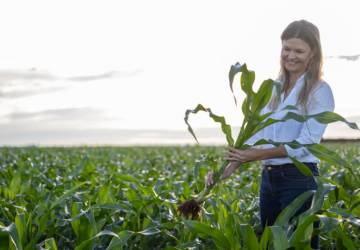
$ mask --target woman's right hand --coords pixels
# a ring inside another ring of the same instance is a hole
[[[211,170],[210,172],[208,172],[205,178],[205,183],[206,187],[210,186],[214,184],[213,175],[214,174]]]
[[[230,162],[224,170],[224,171],[221,177],[219,178],[224,179],[225,179],[231,176],[234,171],[240,166],[240,163],[236,162]],[[205,185],[207,186],[211,186],[214,184],[213,175],[214,174],[211,170],[210,172],[208,172],[205,178]]]

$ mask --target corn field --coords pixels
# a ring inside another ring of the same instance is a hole
[[[313,222],[318,219],[321,225],[319,231],[322,249],[360,249],[360,145],[356,143],[326,145],[349,162],[349,166],[345,167],[324,162],[320,164],[321,178],[318,179],[318,191],[303,196],[313,195],[313,204],[309,210],[297,218],[290,219],[292,213],[301,202],[301,198],[286,208],[286,212],[280,215],[276,224],[261,231],[258,199],[261,165],[256,163],[238,171],[221,185],[214,187],[213,194],[203,205],[200,218],[196,221],[181,217],[177,210],[178,204],[204,189],[204,177],[209,170],[215,170],[222,161],[225,149],[221,147],[104,147],[48,148],[31,147],[19,148],[0,147],[0,249],[184,249],[308,249]]]

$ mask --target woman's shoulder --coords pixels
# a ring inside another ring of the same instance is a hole
[[[320,92],[325,93],[331,94],[332,96],[332,90],[330,84],[326,81],[322,79],[320,80],[316,83],[316,86],[312,92],[313,92],[313,96],[315,94],[319,94]]]
[[[322,106],[327,107],[328,110],[334,110],[335,104],[334,98],[330,85],[326,81],[322,80],[320,80],[317,84],[313,91],[312,90],[311,96],[309,101],[311,105],[310,106],[314,105],[318,105]]]

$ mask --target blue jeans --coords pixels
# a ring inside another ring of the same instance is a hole
[[[264,166],[262,173],[262,178],[260,192],[260,211],[262,227],[273,225],[279,213],[293,201],[299,195],[309,190],[316,190],[317,186],[315,181],[312,176],[309,177],[304,175],[292,164],[283,164],[285,165]],[[307,210],[311,204],[311,197],[300,207],[295,216]],[[319,172],[316,163],[305,163],[311,170],[314,176],[318,176]],[[311,242],[311,246],[316,249],[319,248],[319,236],[313,236]],[[315,222],[313,227],[318,228],[319,226],[319,222]]]

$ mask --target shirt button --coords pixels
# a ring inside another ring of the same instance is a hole
[[[269,171],[273,168],[269,166],[268,169]]]

